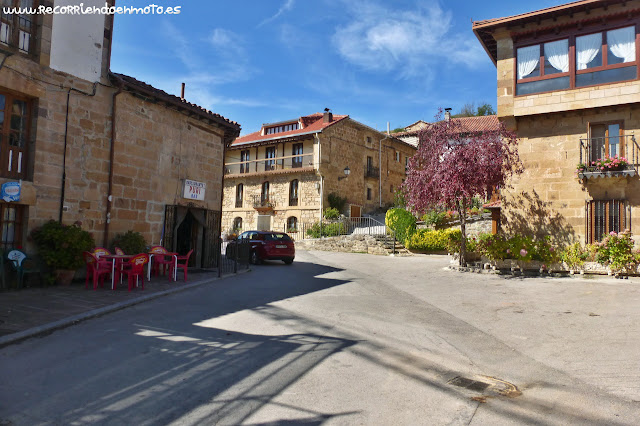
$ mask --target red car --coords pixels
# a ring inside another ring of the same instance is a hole
[[[282,232],[262,231],[246,231],[238,236],[238,242],[248,240],[251,248],[250,255],[250,262],[254,264],[259,264],[264,260],[281,260],[288,265],[292,263],[295,257],[295,249],[294,242],[287,234]],[[227,248],[227,256],[235,251],[235,242],[230,242]]]

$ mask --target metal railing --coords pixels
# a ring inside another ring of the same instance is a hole
[[[249,240],[234,240],[232,241],[221,241],[218,260],[218,275],[220,276],[231,273],[236,273],[249,268],[250,254],[250,244]]]
[[[252,195],[252,204],[254,208],[258,208],[260,207],[262,208],[275,207],[275,202],[263,197],[258,195],[254,195],[253,197]]]
[[[313,153],[301,154],[268,158],[264,158],[246,161],[230,162],[225,163],[225,174],[230,175],[236,174],[257,173],[270,172],[274,171],[294,169],[306,167],[313,167]]]
[[[290,236],[294,240],[310,239],[346,235],[368,235],[376,237],[392,249],[395,255],[396,238],[395,232],[383,223],[376,220],[370,217],[357,217],[352,218],[345,218],[337,220],[324,220],[313,223],[306,223],[298,224],[297,229],[284,229]]]
[[[592,166],[592,162],[605,159],[615,146],[615,155],[626,158],[629,164],[622,169],[625,170],[635,170],[637,175],[640,161],[640,148],[633,134],[620,136],[610,137],[580,138],[580,163],[586,166],[585,172],[595,172],[599,171]]]
[[[373,178],[378,178],[380,173],[379,172],[379,168],[377,167],[369,166],[365,166],[364,172],[364,176],[366,177]]]

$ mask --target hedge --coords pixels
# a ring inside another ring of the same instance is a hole
[[[410,250],[426,252],[431,252],[446,251],[450,241],[460,241],[461,235],[461,231],[456,228],[450,228],[441,230],[419,229],[417,230],[405,240],[405,247]]]
[[[416,228],[416,218],[407,210],[400,208],[394,208],[388,210],[385,217],[385,222],[387,226],[395,232],[396,239],[399,241],[405,241],[409,236],[415,232]]]

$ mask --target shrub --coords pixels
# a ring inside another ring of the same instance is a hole
[[[532,260],[553,263],[559,260],[558,250],[552,244],[549,237],[545,237],[541,239],[535,239],[531,237],[518,235],[508,238],[501,235],[484,234],[479,236],[477,246],[477,251],[491,260],[498,260],[511,259],[523,261],[530,261]]]
[[[613,232],[606,236],[602,242],[593,244],[596,248],[596,261],[605,265],[609,266],[614,273],[627,272],[634,271],[637,266],[638,262],[637,256],[633,252],[634,241],[628,232],[617,233]]]
[[[458,229],[451,228],[449,229],[439,230],[419,229],[414,232],[406,239],[405,244],[406,248],[410,250],[426,252],[448,251],[449,246],[458,246],[461,238],[461,231]]]
[[[307,229],[307,235],[312,238],[328,237],[342,235],[347,230],[342,222],[327,223],[315,222],[311,227]]]
[[[340,215],[340,211],[336,208],[330,207],[331,208],[326,208],[323,215],[325,219],[330,219],[328,220],[334,219],[338,219]]]
[[[441,225],[445,223],[445,219],[446,213],[435,210],[429,210],[424,216],[423,214],[422,220],[428,225],[437,226]]]
[[[562,261],[567,264],[568,269],[579,269],[584,263],[588,259],[588,254],[587,250],[583,249],[580,243],[575,243],[568,246],[562,251],[561,257]]]
[[[347,200],[347,198],[339,196],[339,195],[335,193],[332,193],[328,194],[328,201],[330,208],[332,208],[337,209],[339,213],[342,213],[346,204]]]
[[[416,229],[416,218],[411,213],[404,209],[395,208],[387,211],[385,218],[386,225],[395,232],[396,239],[400,241],[405,241]]]
[[[130,230],[125,233],[116,235],[112,243],[113,248],[118,247],[122,249],[126,254],[136,254],[143,253],[147,251],[147,244],[144,238],[141,233]]]
[[[95,246],[95,242],[89,232],[82,230],[78,224],[66,225],[61,224],[56,221],[51,220],[33,231],[31,235],[37,247],[39,255],[51,269],[73,270],[78,269],[84,265],[83,252],[89,251]]]

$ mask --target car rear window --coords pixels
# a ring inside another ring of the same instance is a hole
[[[264,236],[264,240],[267,241],[291,241],[290,237],[286,234],[282,233],[274,233],[272,234],[265,234]]]

